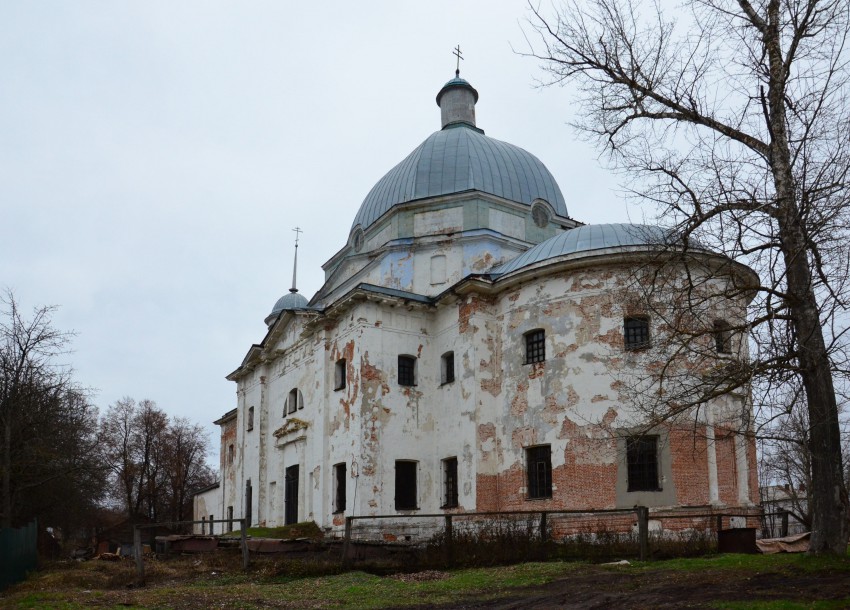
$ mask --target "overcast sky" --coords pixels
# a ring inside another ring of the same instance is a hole
[[[95,389],[94,401],[102,411],[121,397],[150,398],[170,414],[188,417],[208,427],[217,456],[217,432],[210,422],[236,406],[235,384],[224,380],[265,332],[264,318],[291,284],[294,226],[302,228],[298,278],[300,291],[309,299],[324,281],[321,265],[345,244],[353,218],[372,185],[440,126],[435,94],[454,74],[453,47],[460,44],[464,57],[460,72],[480,93],[476,120],[489,136],[518,145],[541,158],[560,183],[571,217],[586,222],[619,222],[642,217],[619,193],[617,178],[566,123],[575,118],[573,96],[566,88],[536,88],[535,80],[543,77],[537,62],[513,51],[527,49],[522,27],[529,14],[524,0],[456,0],[355,2],[59,1],[5,0],[0,7],[0,287],[12,288],[22,306],[58,305],[54,325],[77,333],[69,359],[78,382]]]

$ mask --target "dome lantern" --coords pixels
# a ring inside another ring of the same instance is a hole
[[[456,76],[445,84],[437,95],[436,101],[441,110],[441,127],[445,129],[460,123],[475,126],[475,105],[478,100],[478,93],[469,82],[459,77],[459,70],[456,70]]]

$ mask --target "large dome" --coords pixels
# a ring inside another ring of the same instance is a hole
[[[476,190],[530,206],[537,199],[545,199],[559,216],[567,216],[567,209],[561,191],[552,175],[539,159],[519,147],[488,137],[474,126],[474,105],[478,94],[466,81],[458,78],[448,82],[438,94],[438,103],[444,111],[443,129],[433,134],[383,177],[371,190],[363,202],[351,227],[361,226],[364,230],[395,205],[421,199]],[[466,107],[461,110],[448,105],[455,102],[453,95],[466,96]]]

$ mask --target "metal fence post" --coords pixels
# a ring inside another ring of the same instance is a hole
[[[247,519],[241,519],[240,545],[242,556],[242,564],[243,570],[247,571],[249,567],[250,556],[247,544]]]
[[[141,585],[144,584],[144,565],[142,549],[142,540],[140,528],[136,525],[133,532],[134,540],[134,552],[136,567],[137,584]]]
[[[348,565],[349,561],[349,550],[351,538],[352,530],[352,517],[345,517],[345,530],[342,554],[342,564],[344,567]]]
[[[637,514],[638,524],[638,529],[640,553],[640,561],[647,561],[649,558],[648,523],[648,508],[643,506],[637,506],[635,509]]]

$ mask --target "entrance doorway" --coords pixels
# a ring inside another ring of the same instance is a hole
[[[286,468],[285,473],[285,499],[284,522],[285,525],[293,524],[298,522],[298,497],[299,465],[294,465]]]

